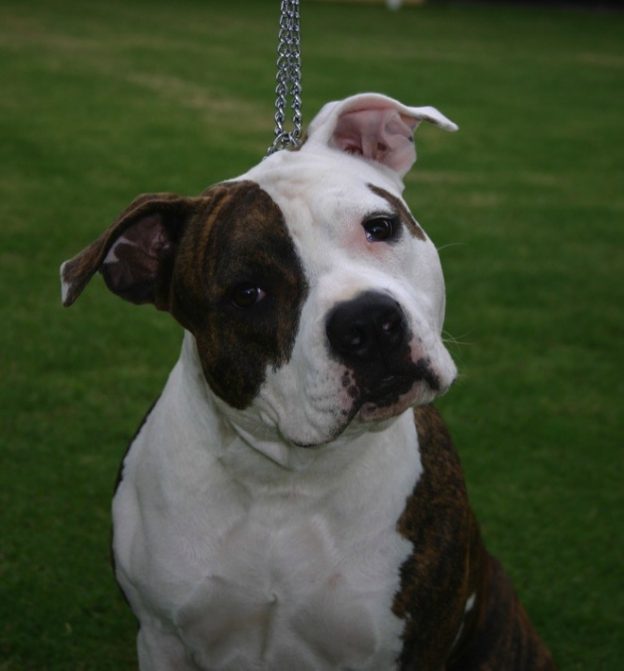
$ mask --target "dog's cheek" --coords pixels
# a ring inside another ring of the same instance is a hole
[[[214,329],[208,329],[207,332],[196,334],[197,345],[204,374],[213,392],[234,408],[244,409],[252,402],[264,380],[266,364],[266,353],[254,344],[245,343],[242,331],[235,332],[231,329],[224,329],[218,338],[214,336]]]
[[[452,385],[457,377],[458,373],[456,365],[447,349],[442,342],[440,342],[438,352],[438,374],[440,381],[440,395],[445,394]]]
[[[439,334],[442,330],[445,314],[445,284],[443,272],[437,249],[430,241],[422,250],[419,267],[416,271],[415,285],[426,298],[426,315],[432,329]]]
[[[326,356],[312,363],[305,357],[296,357],[296,348],[289,363],[276,370],[269,367],[257,398],[253,402],[253,406],[263,421],[268,425],[277,427],[287,441],[300,445],[317,445],[327,442],[340,433],[350,418],[350,412],[353,402],[346,391],[340,384],[343,367],[328,361]]]

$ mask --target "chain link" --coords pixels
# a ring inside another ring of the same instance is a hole
[[[300,23],[299,0],[281,0],[280,21],[277,55],[277,62],[274,141],[268,149],[267,154],[290,147],[295,149],[300,146],[302,131],[302,102],[300,36]],[[292,131],[285,131],[286,111],[289,101],[292,112]]]

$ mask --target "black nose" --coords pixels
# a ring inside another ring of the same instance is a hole
[[[399,304],[389,296],[378,292],[365,292],[353,299],[339,304],[333,308],[327,318],[326,331],[332,352],[342,361],[349,365],[372,363],[376,361],[387,363],[390,358],[403,350],[408,340],[407,326],[405,316]]]

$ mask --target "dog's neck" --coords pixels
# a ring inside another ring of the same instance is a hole
[[[295,445],[284,439],[277,426],[259,412],[253,405],[243,411],[232,408],[213,393],[203,373],[195,339],[186,331],[179,364],[187,412],[192,412],[210,434],[211,451],[218,445],[219,459],[238,479],[273,486],[291,473],[308,474],[313,478],[336,475],[343,469],[348,467],[356,452],[360,455],[379,440],[379,433],[396,430],[400,431],[401,417],[373,425],[356,422],[334,441],[319,447],[303,447]]]

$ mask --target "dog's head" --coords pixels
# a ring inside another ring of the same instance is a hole
[[[411,406],[428,402],[451,386],[457,370],[441,340],[445,304],[444,283],[437,251],[401,198],[403,177],[416,159],[412,133],[423,119],[451,131],[457,127],[434,108],[409,108],[381,95],[366,94],[326,105],[311,123],[307,140],[299,151],[278,151],[237,179],[217,184],[195,199],[169,194],[141,195],[99,239],[61,267],[64,305],[72,304],[98,269],[113,292],[134,303],[150,303],[170,312],[195,339],[196,351],[209,386],[229,413],[251,416],[274,428],[290,443],[316,446],[331,441],[347,428],[395,417]]]

